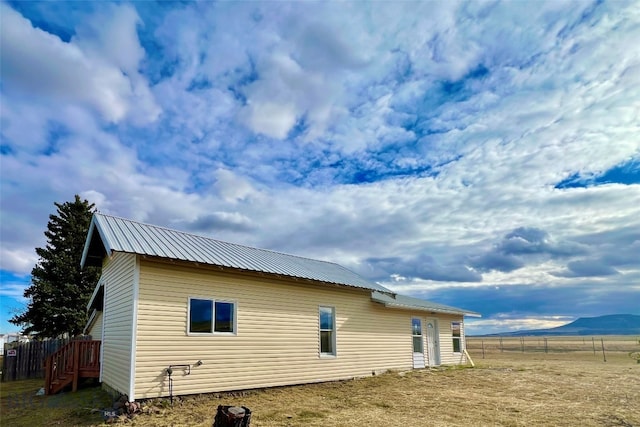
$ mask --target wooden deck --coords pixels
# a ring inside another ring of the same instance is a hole
[[[47,357],[45,364],[45,393],[48,395],[57,393],[70,385],[72,390],[77,391],[80,379],[85,378],[99,378],[100,372],[100,351],[101,341],[93,340],[77,340],[69,343],[54,353]]]

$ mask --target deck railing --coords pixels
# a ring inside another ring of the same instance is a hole
[[[69,385],[72,385],[72,391],[77,391],[79,380],[82,378],[98,378],[100,371],[100,349],[101,341],[93,340],[77,340],[68,343],[54,353],[47,357],[45,364],[45,390],[46,394],[54,394],[60,391]]]

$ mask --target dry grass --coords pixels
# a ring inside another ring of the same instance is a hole
[[[359,425],[382,426],[398,425],[409,426],[519,426],[542,425],[567,426],[621,426],[640,425],[640,366],[630,359],[619,355],[609,362],[582,359],[578,362],[567,359],[524,356],[517,354],[477,362],[477,369],[452,369],[422,370],[405,373],[389,373],[381,376],[345,382],[302,386],[253,392],[243,397],[212,400],[208,397],[195,397],[181,402],[180,407],[161,416],[147,417],[142,425],[156,426],[169,425],[210,425],[217,404],[248,406],[253,412],[252,426],[336,426]],[[183,416],[190,411],[189,419]]]
[[[36,396],[36,392],[45,384],[43,379],[35,379],[0,383],[0,425],[15,427],[62,426],[88,426],[101,425],[102,415],[91,411],[91,409],[111,406],[111,397],[99,387],[86,387],[75,393],[64,393],[52,396]]]
[[[469,337],[466,341],[467,349],[471,352],[482,354],[482,347],[488,354],[503,351],[534,353],[576,353],[586,356],[590,355],[601,358],[609,354],[636,352],[640,352],[640,337],[633,336],[580,337],[574,336],[567,337]]]
[[[496,352],[486,353],[483,361],[481,353],[471,353],[478,368],[448,368],[419,370],[403,373],[393,372],[378,376],[342,382],[318,384],[253,391],[232,395],[188,397],[178,400],[171,409],[165,400],[161,414],[137,416],[131,424],[138,426],[211,426],[218,405],[239,405],[248,407],[253,411],[251,426],[345,426],[356,425],[383,426],[519,426],[542,425],[565,426],[640,426],[640,364],[628,357],[627,351],[609,352],[606,363],[588,351],[547,354],[546,353]],[[76,412],[69,414],[65,425],[91,425]]]

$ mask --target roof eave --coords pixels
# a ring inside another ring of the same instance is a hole
[[[94,238],[94,234],[97,229],[98,236],[106,254],[111,254],[113,250],[110,245],[108,240],[98,220],[98,215],[94,214],[87,234],[80,264],[81,268],[84,268],[87,262],[88,257],[92,242]]]
[[[381,297],[376,295],[375,291],[371,296],[372,301],[379,303],[386,307],[400,309],[419,311],[422,311],[434,314],[440,313],[441,314],[448,314],[475,317],[481,317],[481,314],[468,310],[460,309],[456,307],[452,307],[436,304],[436,306],[427,306],[415,304],[404,303],[397,301],[391,301],[383,296]],[[395,299],[397,297],[392,295],[391,298]]]
[[[94,309],[89,318],[84,328],[83,329],[83,335],[86,335],[87,332],[91,327],[95,320],[97,316],[97,310]]]
[[[402,309],[411,310],[422,311],[432,313],[448,314],[461,315],[472,317],[482,317],[479,313],[468,311],[462,311],[434,308],[417,306],[402,304],[398,304],[383,302],[379,302],[386,307]]]
[[[96,298],[98,295],[100,290],[103,285],[103,282],[101,278],[97,283],[86,307],[86,308],[88,312],[92,307],[94,303]]]
[[[86,237],[82,255],[80,264],[81,268],[85,268],[84,267],[89,250],[90,245],[94,229],[95,229],[95,214],[92,218],[88,232]]]

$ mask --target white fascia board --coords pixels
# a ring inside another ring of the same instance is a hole
[[[102,278],[100,278],[95,287],[88,303],[86,307],[87,310],[89,310],[95,299],[101,286],[103,286],[103,282]]]
[[[91,326],[95,319],[97,315],[97,310],[94,309],[89,318],[83,330],[83,335],[86,335],[86,333],[91,327]]]
[[[93,217],[90,224],[90,225],[85,242],[82,255],[80,264],[81,268],[83,268],[86,261],[86,257],[87,257],[91,241],[92,236],[95,228],[95,222],[96,220],[94,215]]]
[[[379,303],[386,307],[393,308],[410,310],[421,311],[432,313],[450,314],[474,317],[481,317],[480,313],[470,312],[472,311],[457,310],[453,309],[449,310],[445,308],[431,307],[427,307],[419,305],[405,304],[398,302],[391,302],[378,297],[374,293],[372,296],[372,301]]]
[[[471,312],[459,311],[451,310],[436,308],[431,308],[425,307],[400,304],[389,303],[383,302],[384,307],[389,307],[403,309],[421,311],[432,313],[435,313],[457,315],[473,317],[481,317],[481,315],[477,313]]]
[[[84,267],[90,246],[93,235],[93,233],[97,230],[104,246],[104,248],[107,254],[112,254],[113,250],[104,232],[101,228],[96,215],[93,216],[87,235],[80,264],[81,268]]]

